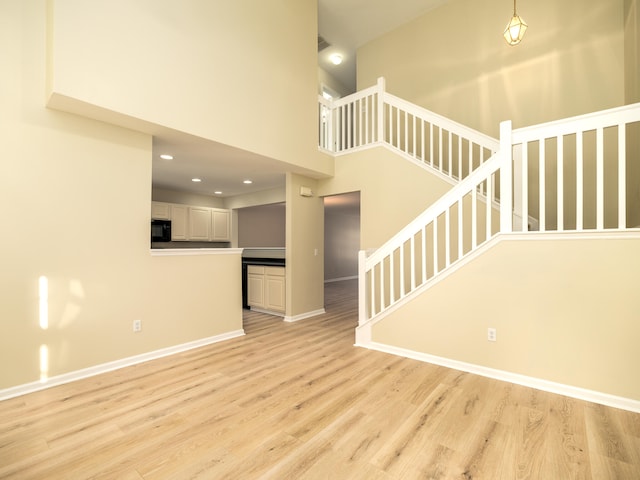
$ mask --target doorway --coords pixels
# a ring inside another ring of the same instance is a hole
[[[358,278],[358,253],[360,249],[360,191],[341,194],[324,197],[324,273],[325,283]]]

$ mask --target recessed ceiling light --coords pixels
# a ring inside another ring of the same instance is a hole
[[[160,158],[166,160],[173,160],[174,157],[171,155],[167,154],[164,154],[160,155]]]
[[[252,180],[247,179],[242,182],[245,184],[252,184]]]
[[[222,191],[215,191],[214,194],[219,195],[223,193]]]
[[[192,182],[200,182],[203,181],[199,178],[192,178]]]
[[[335,53],[331,55],[330,54],[329,60],[335,65],[339,65],[342,63],[343,59],[342,55],[338,54],[339,53]]]

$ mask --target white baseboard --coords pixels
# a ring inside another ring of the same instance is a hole
[[[276,316],[283,317],[285,316],[284,312],[279,312],[271,310],[260,308],[259,307],[249,306],[250,310],[254,312],[267,314]]]
[[[357,341],[356,346],[417,360],[502,381],[508,382],[552,393],[566,396],[632,412],[640,413],[640,401],[599,392],[518,374],[445,358],[379,343]]]
[[[214,336],[137,355],[79,370],[51,377],[44,381],[33,382],[0,390],[0,401],[57,386],[115,370],[193,349],[245,335],[244,329],[241,329]]]
[[[324,308],[316,310],[293,316],[285,316],[284,319],[285,322],[294,322],[302,320],[308,318],[326,313],[325,309]]]

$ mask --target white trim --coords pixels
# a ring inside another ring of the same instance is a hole
[[[151,249],[150,252],[151,256],[184,256],[207,255],[221,255],[242,254],[243,250],[242,248],[174,248],[170,249]]]
[[[308,318],[326,313],[326,312],[324,308],[316,310],[293,316],[285,316],[284,319],[285,322],[295,322]]]
[[[214,336],[141,354],[67,373],[55,376],[48,379],[44,382],[33,382],[0,390],[0,401],[31,393],[75,381],[80,380],[126,367],[157,359],[204,346],[238,337],[245,335],[244,329],[227,332]]]
[[[597,230],[565,231],[560,232],[554,231],[532,231],[528,232],[498,233],[496,237],[502,236],[505,240],[526,241],[546,241],[586,239],[591,240],[604,240],[629,238],[640,239],[640,228],[629,228],[627,229],[609,229]]]
[[[254,312],[272,315],[276,316],[283,317],[285,316],[284,312],[279,312],[271,310],[261,308],[252,306],[250,306],[249,309]]]
[[[569,385],[562,384],[542,379],[468,363],[392,346],[370,341],[371,342],[357,342],[356,346],[404,357],[494,379],[533,388],[543,391],[566,396],[632,412],[640,413],[640,400],[631,399]]]
[[[330,283],[343,281],[348,280],[358,279],[358,275],[353,275],[355,276],[349,276],[336,278],[330,279],[325,280],[324,283]]]

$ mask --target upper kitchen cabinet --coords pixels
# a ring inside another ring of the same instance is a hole
[[[211,241],[222,241],[226,242],[231,241],[231,214],[230,210],[219,209],[211,209],[211,222],[212,224]]]
[[[185,205],[172,204],[170,209],[171,211],[171,237],[172,241],[180,241],[189,240],[187,227],[188,223],[188,215],[189,207]]]
[[[172,236],[172,241],[194,241],[231,242],[231,211],[226,209],[194,206],[161,202],[152,202],[152,219],[171,220]]]
[[[189,207],[189,231],[188,240],[195,241],[204,241],[227,242],[231,240],[231,215],[229,210],[203,207]]]
[[[152,202],[151,217],[152,219],[167,220],[171,220],[171,212],[169,203],[161,202]]]
[[[194,241],[209,241],[211,236],[211,209],[204,207],[189,207],[189,232],[188,239]]]

